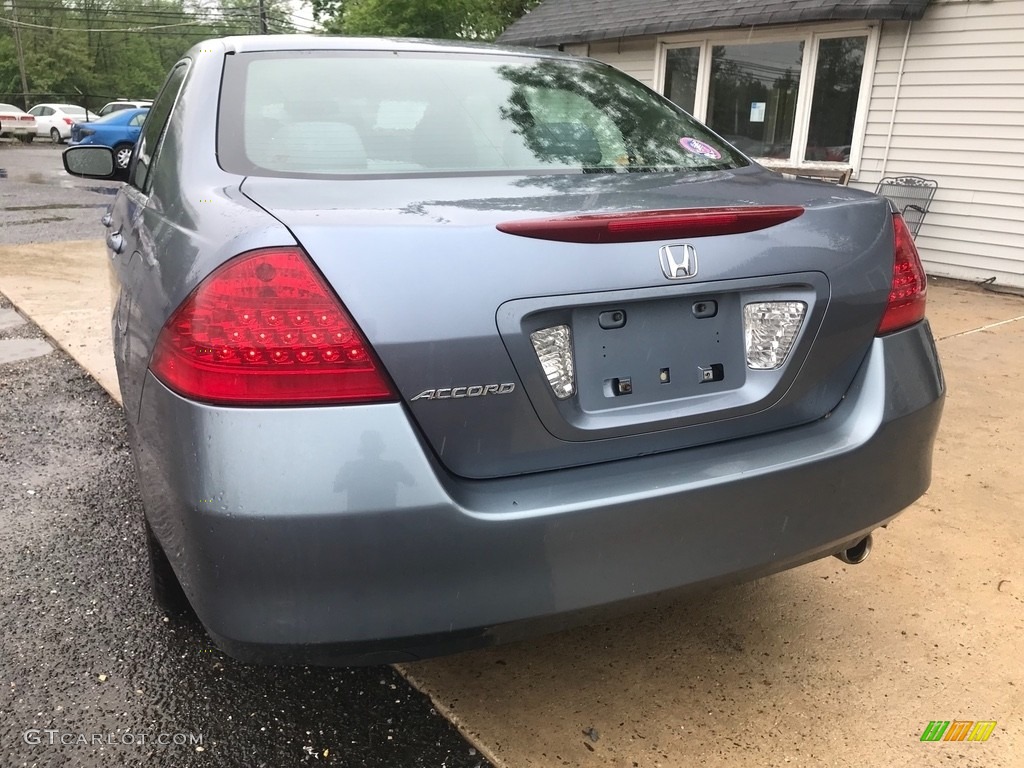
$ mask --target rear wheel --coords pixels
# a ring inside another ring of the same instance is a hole
[[[114,149],[115,165],[117,169],[123,170],[127,168],[129,164],[133,148],[131,144],[119,144]]]
[[[54,144],[58,144],[62,143],[62,138],[60,133],[58,129],[54,127],[50,131],[50,136],[51,140]]]
[[[179,582],[163,549],[156,538],[147,520],[145,526],[146,542],[150,565],[151,586],[153,598],[158,607],[167,613],[177,615],[182,615],[190,612],[190,604]]]

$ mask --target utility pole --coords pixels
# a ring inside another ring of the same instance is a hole
[[[20,27],[18,20],[16,0],[11,0],[11,4],[13,25],[13,31],[22,87],[22,102],[23,108],[28,109],[28,88],[26,68],[24,54],[20,34]]]
[[[265,0],[259,0],[259,12],[260,34],[268,34],[268,20]]]

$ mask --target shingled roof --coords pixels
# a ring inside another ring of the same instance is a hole
[[[510,26],[499,38],[499,42],[520,45],[545,46],[681,32],[838,20],[916,20],[921,18],[929,0],[547,0]]]

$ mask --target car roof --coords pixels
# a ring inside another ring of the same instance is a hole
[[[556,51],[474,42],[455,42],[448,40],[437,40],[413,38],[386,38],[307,35],[253,35],[226,37],[199,43],[192,50],[209,49],[212,44],[220,43],[226,52],[241,53],[272,51],[307,50],[340,51],[396,51],[451,53],[486,53],[512,55],[522,55],[579,60],[576,56]]]

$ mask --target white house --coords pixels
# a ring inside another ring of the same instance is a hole
[[[547,0],[504,32],[501,42],[560,49],[609,62],[669,97],[766,165],[852,169],[852,186],[873,190],[882,177],[911,175],[933,179],[940,185],[916,242],[931,274],[1024,287],[1024,0],[562,0]]]

